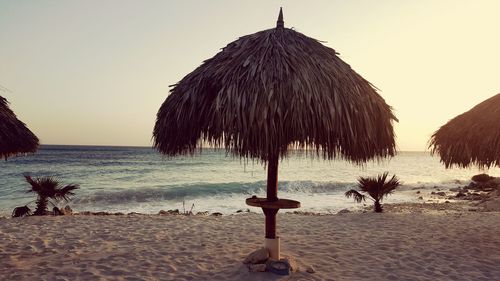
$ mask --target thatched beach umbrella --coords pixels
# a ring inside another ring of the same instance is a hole
[[[465,168],[471,165],[475,165],[481,168],[495,166],[500,167],[500,94],[498,94],[480,103],[467,112],[457,116],[444,125],[432,135],[429,146],[432,153],[438,153],[443,163],[448,168],[454,165]]]
[[[24,123],[17,119],[17,118],[13,111],[9,108],[7,100],[0,96],[0,157],[7,158],[7,157],[22,153],[29,153],[34,152],[38,149],[39,142],[38,138],[28,129]]]
[[[306,149],[326,159],[342,158],[358,164],[376,157],[392,156],[396,152],[392,122],[395,118],[389,107],[371,84],[354,71],[338,57],[336,51],[324,46],[319,42],[296,31],[284,27],[281,9],[276,27],[242,37],[228,45],[212,58],[207,60],[175,85],[159,110],[153,134],[154,145],[161,153],[171,156],[182,154],[193,154],[201,144],[209,144],[215,147],[223,147],[237,157],[257,159],[267,164],[267,198],[248,198],[246,204],[262,207],[266,217],[266,245],[270,250],[271,256],[279,258],[279,241],[276,235],[276,214],[280,208],[298,208],[300,202],[277,198],[279,160],[287,156],[291,148]]]

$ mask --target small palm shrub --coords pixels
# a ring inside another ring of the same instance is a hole
[[[25,175],[25,180],[31,185],[27,192],[32,192],[37,194],[36,204],[36,208],[33,215],[44,215],[48,214],[48,204],[50,203],[54,205],[61,200],[65,201],[69,201],[70,197],[75,194],[73,191],[79,188],[79,185],[73,184],[62,186],[59,180],[53,177],[43,177],[33,178],[29,175]],[[14,217],[20,217],[28,215],[31,215],[31,209],[27,206],[15,208],[12,215]]]
[[[368,194],[374,202],[374,212],[383,212],[381,201],[390,194],[393,193],[396,188],[401,185],[399,179],[394,175],[387,182],[388,172],[383,173],[383,174],[376,177],[360,177],[358,180],[358,184],[357,186],[360,191],[353,189],[346,192],[345,195],[348,198],[352,197],[357,202],[365,201],[366,196],[362,193]]]

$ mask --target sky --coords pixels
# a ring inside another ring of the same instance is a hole
[[[390,0],[294,1],[262,0],[245,1],[225,0],[198,1],[190,0],[168,1],[87,0],[83,1],[43,0],[0,0],[0,94],[8,99],[19,118],[46,144],[152,146],[152,131],[158,109],[168,95],[169,88],[222,48],[239,37],[275,26],[279,7],[283,7],[285,26],[317,39],[340,53],[340,57],[380,90],[380,94],[393,109],[399,120],[395,125],[398,149],[402,151],[426,151],[428,141],[433,132],[452,118],[468,110],[476,104],[500,92],[500,16],[500,0],[426,0],[412,1]]]

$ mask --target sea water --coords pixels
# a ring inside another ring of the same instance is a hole
[[[64,184],[79,184],[80,188],[69,203],[61,202],[59,206],[69,205],[76,211],[95,211],[157,213],[161,210],[174,209],[200,211],[219,212],[227,214],[248,208],[257,213],[261,210],[245,205],[245,199],[254,195],[265,197],[267,173],[264,166],[258,162],[247,161],[227,155],[226,150],[203,149],[200,154],[170,158],[165,157],[152,148],[143,147],[66,146],[44,145],[36,153],[25,156],[11,158],[0,163],[0,215],[9,215],[14,207],[28,204],[33,208],[36,195],[28,192],[29,188],[23,175],[56,177]],[[472,175],[484,172],[477,169],[445,169],[437,157],[433,157],[427,152],[399,152],[397,156],[388,160],[369,162],[361,167],[342,160],[328,161],[302,154],[294,153],[280,163],[278,197],[301,201],[301,211],[326,212],[336,212],[344,208],[353,209],[363,206],[344,196],[345,191],[355,187],[359,176],[375,176],[386,171],[399,177],[403,184],[394,194],[384,199],[386,203],[403,202],[418,202],[418,195],[412,190],[417,187],[430,188],[449,188],[468,184]],[[491,169],[489,174],[500,175],[499,169]]]

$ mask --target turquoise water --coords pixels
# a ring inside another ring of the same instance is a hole
[[[0,164],[0,214],[9,215],[14,207],[23,205],[35,199],[34,194],[25,192],[29,187],[22,175],[27,174],[34,176],[57,176],[64,184],[75,183],[81,186],[73,200],[68,204],[78,211],[87,210],[96,211],[156,213],[161,210],[182,208],[184,200],[187,210],[194,204],[194,212],[203,211],[233,213],[240,209],[247,209],[244,199],[252,195],[265,196],[266,172],[262,165],[227,156],[224,150],[204,149],[200,155],[171,158],[166,158],[151,148],[135,147],[60,146],[42,146],[37,153],[22,157],[10,158]],[[435,186],[450,187],[467,184],[471,176],[483,171],[476,169],[454,169],[446,170],[437,157],[432,157],[426,152],[401,152],[394,158],[380,162],[371,162],[362,167],[353,165],[343,161],[325,161],[295,154],[280,163],[279,178],[279,197],[301,201],[303,211],[334,212],[344,208],[356,208],[360,206],[342,195],[345,191],[355,186],[357,176],[374,176],[385,171],[396,174],[404,183],[400,191],[387,198],[385,202],[410,202],[417,201],[417,197],[410,189],[421,186],[431,188]],[[489,170],[491,175],[500,175],[499,169]],[[260,210],[249,207],[254,211]]]

